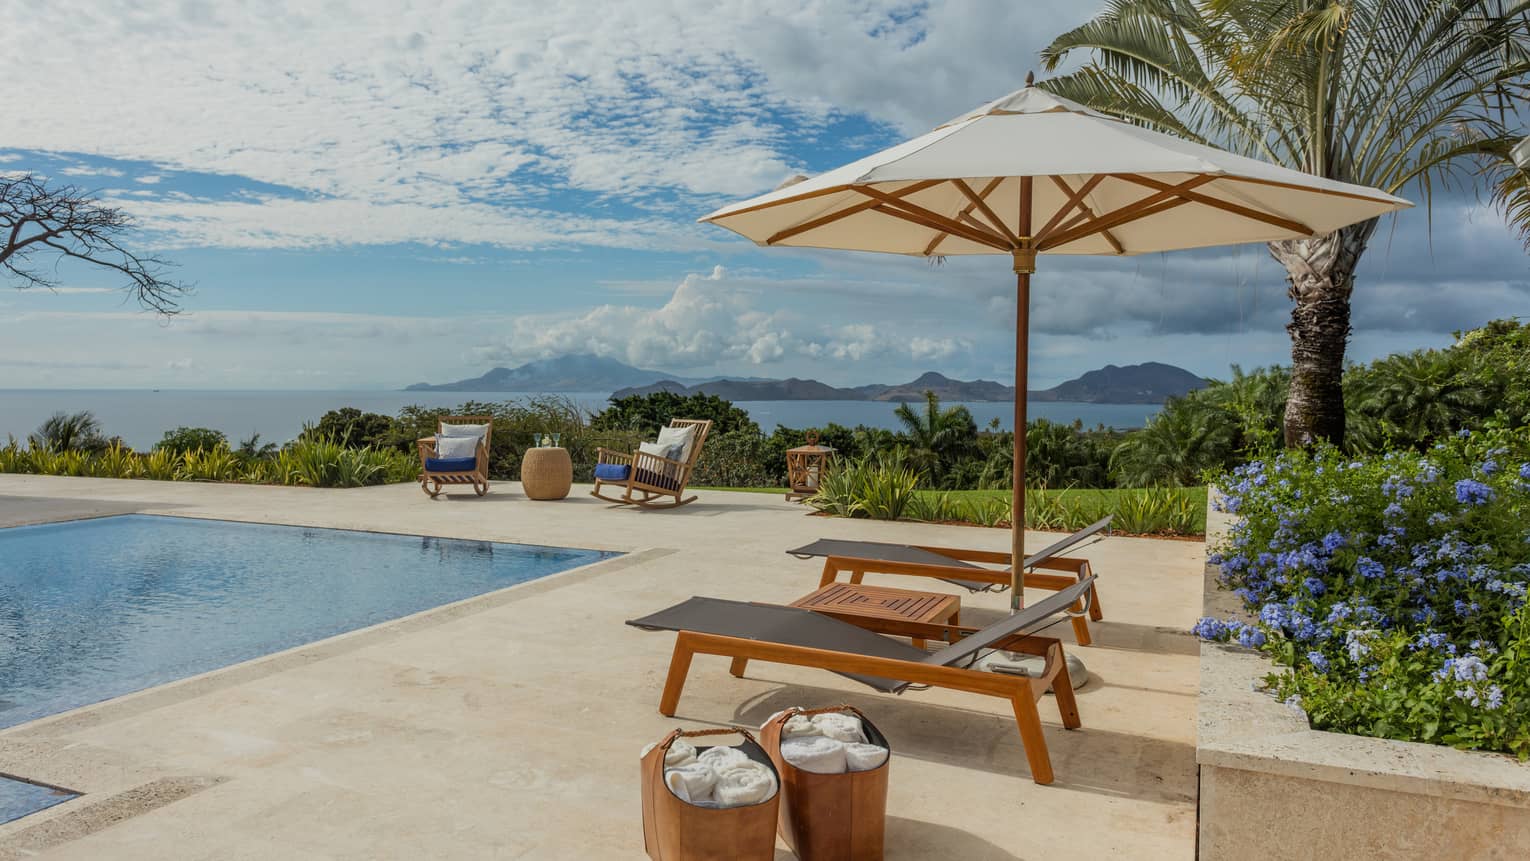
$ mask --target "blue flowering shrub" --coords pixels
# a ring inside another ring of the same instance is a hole
[[[1282,668],[1267,678],[1268,689],[1288,704],[1304,711],[1317,729],[1505,752],[1530,760],[1530,610],[1525,609],[1530,573],[1530,443],[1525,432],[1492,431],[1457,435],[1421,454],[1409,450],[1358,459],[1331,448],[1288,452],[1235,469],[1217,482],[1225,494],[1216,504],[1239,519],[1209,560],[1221,567],[1221,585],[1235,591],[1248,610],[1247,620],[1205,618],[1195,628],[1200,637],[1261,650]]]

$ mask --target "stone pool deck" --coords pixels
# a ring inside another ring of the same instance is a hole
[[[676,719],[655,710],[674,636],[631,629],[623,621],[694,595],[786,602],[816,588],[820,565],[781,552],[821,536],[1007,549],[1006,531],[820,518],[774,495],[699,491],[700,501],[678,511],[650,512],[610,507],[576,487],[568,501],[533,503],[508,481],[482,499],[461,492],[432,502],[413,485],[337,490],[0,475],[0,526],[136,512],[618,550],[628,555],[400,620],[0,732],[0,771],[86,792],[83,797],[0,827],[0,859],[633,858],[642,858],[636,752],[671,729],[753,724],[787,705],[857,704],[894,743],[886,857],[911,859],[1192,858],[1195,852],[1197,643],[1185,632],[1199,616],[1204,555],[1201,543],[1111,537],[1082,550],[1100,575],[1106,621],[1094,624],[1095,646],[1075,649],[1097,677],[1078,692],[1083,730],[1063,731],[1050,697],[1040,704],[1057,782],[1044,788],[1031,782],[1012,715],[1001,701],[943,690],[884,697],[827,672],[757,663],[736,680],[722,658],[697,657]],[[1004,596],[963,596],[963,622],[982,625],[1006,611]],[[1035,533],[1027,545],[1040,548],[1050,536]],[[1072,643],[1066,624],[1050,632]]]

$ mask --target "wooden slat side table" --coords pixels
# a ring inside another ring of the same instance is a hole
[[[826,614],[891,619],[928,623],[959,624],[960,599],[957,595],[925,592],[896,588],[853,583],[833,582],[793,602],[790,606],[809,609]],[[913,646],[924,648],[924,639],[913,639]]]

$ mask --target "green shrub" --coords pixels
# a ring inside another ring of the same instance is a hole
[[[165,450],[177,455],[182,455],[188,452],[200,450],[207,451],[228,447],[227,437],[220,431],[209,428],[182,426],[165,433],[162,438],[154,447],[155,451]]]
[[[394,437],[394,419],[390,416],[374,413],[365,413],[355,407],[343,407],[325,413],[316,425],[305,429],[304,434],[312,434],[333,440],[345,448],[378,447],[388,445]]]
[[[737,430],[719,434],[710,434],[705,442],[701,456],[691,481],[695,485],[721,487],[761,487],[773,485],[772,479],[763,466],[764,439],[756,432],[745,430]]]
[[[712,434],[726,434],[738,431],[750,431],[759,436],[760,428],[750,417],[747,411],[718,396],[701,394],[681,395],[670,392],[657,392],[647,395],[637,395],[610,399],[608,407],[591,418],[589,424],[593,430],[606,430],[634,431],[651,440],[673,419],[710,419],[713,423]]]

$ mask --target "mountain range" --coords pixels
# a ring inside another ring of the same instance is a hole
[[[723,377],[689,378],[634,367],[613,359],[581,354],[534,361],[515,368],[496,367],[480,377],[442,384],[417,383],[406,388],[410,391],[510,392],[613,392],[612,398],[666,391],[682,394],[713,394],[731,401],[806,400],[883,401],[892,402],[921,401],[929,390],[945,401],[1013,401],[1014,387],[988,380],[960,381],[931,370],[907,383],[836,387],[814,380]],[[1204,386],[1207,381],[1180,367],[1154,362],[1122,366],[1108,365],[1053,387],[1029,392],[1029,400],[1120,404],[1157,403]]]

